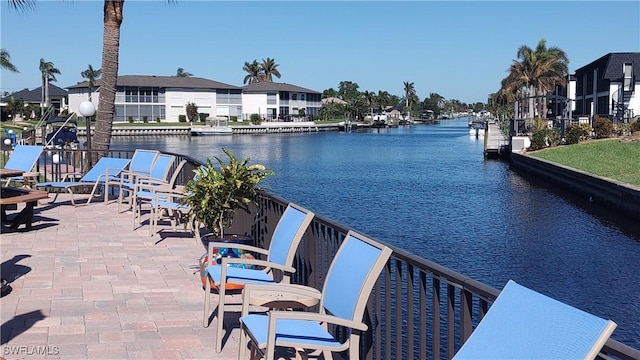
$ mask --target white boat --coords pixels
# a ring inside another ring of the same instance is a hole
[[[217,135],[232,134],[233,132],[232,128],[227,125],[227,117],[207,117],[206,120],[207,125],[191,125],[191,135],[194,136]]]

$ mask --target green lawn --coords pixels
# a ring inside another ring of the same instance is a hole
[[[610,140],[603,140],[556,147],[529,153],[529,155],[547,160],[594,174],[627,183],[640,186],[640,142],[621,142],[615,138]]]

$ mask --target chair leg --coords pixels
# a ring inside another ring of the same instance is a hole
[[[217,284],[218,288],[218,306],[217,317],[216,348],[216,352],[220,353],[222,350],[222,345],[224,326],[223,327],[224,313],[225,294],[226,292],[225,281],[221,277],[220,284]]]
[[[203,327],[207,328],[209,325],[209,321],[210,295],[211,288],[208,275],[207,273],[207,279],[205,282],[204,300],[203,321]]]

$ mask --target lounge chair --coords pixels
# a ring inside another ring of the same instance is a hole
[[[273,276],[275,271],[281,272],[280,283],[289,283],[290,274],[296,271],[292,266],[294,255],[302,238],[314,216],[312,212],[290,203],[285,210],[278,223],[272,236],[268,250],[246,245],[222,242],[208,242],[208,265],[205,271],[206,275],[211,281],[205,281],[203,326],[208,327],[210,314],[209,314],[211,282],[212,280],[218,288],[219,302],[217,310],[217,332],[216,351],[220,352],[222,348],[224,311],[227,281],[239,285],[250,283],[276,283],[278,278]],[[265,255],[267,260],[254,259],[224,258],[221,266],[214,265],[214,248],[235,248],[260,254]],[[233,263],[265,267],[261,269],[257,269],[237,267],[227,267],[226,265]]]
[[[34,168],[43,150],[43,146],[29,145],[16,145],[12,154],[4,166],[7,169],[19,170],[28,173]],[[22,176],[8,177],[5,186],[8,186],[12,182],[20,182],[24,181],[24,175]]]
[[[116,179],[121,171],[124,171],[130,161],[129,159],[102,157],[92,168],[77,181],[65,181],[81,174],[66,174],[62,181],[54,182],[36,183],[36,187],[51,189],[63,189],[68,191],[71,195],[71,202],[75,207],[74,192],[71,190],[78,187],[84,187],[93,186],[91,193],[87,202],[88,205],[91,201],[99,185],[105,185],[105,194],[107,191],[107,179]],[[52,202],[55,202],[59,194],[58,192]]]
[[[156,159],[160,152],[156,150],[149,150],[137,149],[134,153],[126,170],[127,171],[121,171],[116,178],[107,180],[106,187],[117,187],[119,192],[118,200],[119,204],[118,209],[120,213],[120,204],[122,200],[122,192],[126,190],[126,184],[133,184],[135,183],[136,176],[143,176],[147,177],[150,176],[152,167]],[[105,205],[108,201],[108,192],[105,190],[104,199]],[[129,188],[133,188],[133,185]]]
[[[331,359],[331,353],[349,350],[349,359],[360,359],[359,350],[359,338],[361,333],[367,331],[368,327],[363,321],[363,315],[372,289],[382,270],[392,253],[391,249],[355,232],[350,231],[332,261],[319,296],[319,312],[291,311],[270,311],[267,315],[259,314],[248,314],[252,292],[270,290],[281,294],[290,293],[304,297],[313,296],[314,292],[297,286],[285,285],[246,285],[243,294],[243,305],[242,309],[239,359],[244,359],[244,353],[247,347],[246,336],[250,338],[252,350],[268,360],[275,358],[276,347],[292,347],[305,358],[304,350],[323,350],[325,359]],[[343,327],[347,332],[346,340],[340,341],[331,330],[337,326]],[[221,265],[224,268],[226,258]]]
[[[455,359],[594,359],[617,326],[613,321],[605,320],[524,287],[510,280],[471,335],[455,355]]]

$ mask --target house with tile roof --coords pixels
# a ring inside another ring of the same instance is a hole
[[[322,106],[321,93],[316,91],[290,84],[273,82],[256,82],[243,87],[242,100],[244,113],[243,118],[248,121],[250,118],[251,114],[259,114],[261,119],[265,120],[302,121],[311,119],[319,115]]]
[[[223,116],[240,119],[243,113],[242,94],[242,88],[232,85],[197,77],[155,76],[133,75],[120,75],[117,80],[114,115],[114,122],[136,121],[163,122],[179,122],[179,115],[186,115],[186,103],[196,103],[199,112],[213,116]],[[69,95],[69,111],[77,111],[79,104],[89,99],[98,107],[101,81],[98,80],[95,87],[89,95],[89,85],[87,81],[68,87]]]
[[[628,122],[635,116],[640,115],[640,66],[640,53],[628,52],[626,53],[609,53],[575,71],[575,107],[573,115],[578,116],[588,116],[592,117],[596,115],[609,118],[616,122]]]

